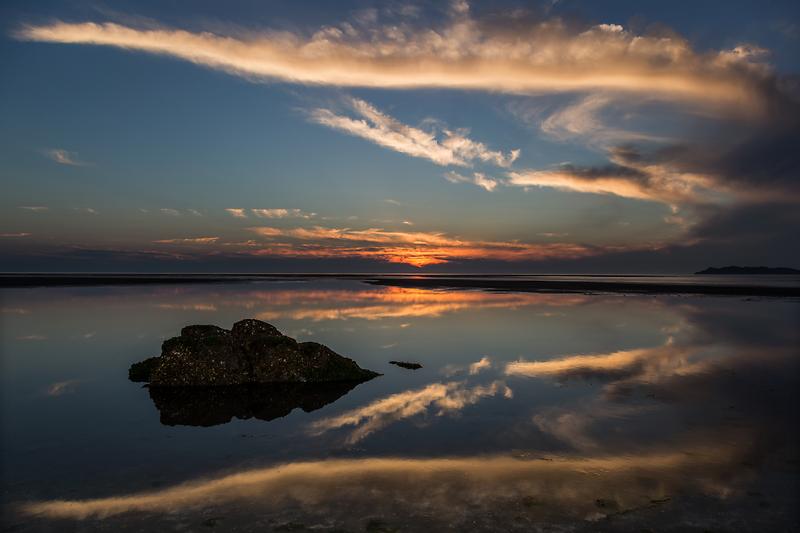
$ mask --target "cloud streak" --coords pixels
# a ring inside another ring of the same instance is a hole
[[[247,214],[245,209],[241,208],[226,208],[225,211],[235,218],[247,218]]]
[[[409,126],[382,112],[367,102],[356,98],[350,98],[347,104],[356,117],[338,115],[329,109],[319,108],[310,111],[309,117],[311,121],[367,140],[381,146],[415,157],[427,159],[438,165],[470,166],[473,162],[478,161],[503,167],[509,167],[519,156],[519,150],[513,150],[506,154],[489,149],[485,144],[468,139],[466,130],[443,130],[441,138],[437,138],[437,134]]]
[[[46,42],[108,46],[174,57],[254,80],[279,80],[291,83],[348,87],[399,88],[447,88],[525,94],[603,90],[647,95],[665,100],[702,102],[705,107],[721,106],[743,113],[762,111],[761,84],[772,74],[760,61],[764,51],[744,44],[731,50],[698,52],[684,39],[675,35],[638,35],[613,24],[574,26],[555,19],[519,24],[512,13],[505,25],[472,19],[467,9],[453,9],[450,17],[438,27],[424,27],[407,24],[349,23],[322,27],[310,36],[286,31],[232,32],[225,34],[198,32],[164,26],[140,28],[107,22],[66,23],[62,21],[21,27],[14,33],[18,39]]]
[[[181,238],[165,239],[153,241],[154,243],[163,244],[212,244],[216,243],[219,239],[219,237],[197,237],[193,238]]]
[[[495,190],[500,181],[488,177],[484,173],[475,172],[471,178],[452,171],[448,171],[444,176],[446,180],[452,183],[470,183],[478,186],[490,192]]]
[[[304,218],[306,219],[314,217],[316,213],[307,213],[299,209],[294,208],[290,209],[282,208],[261,208],[250,210],[253,215],[259,218],[279,219],[286,218]]]
[[[56,149],[49,149],[44,152],[47,157],[58,164],[70,166],[88,166],[89,163],[79,160],[77,153],[68,151],[63,149],[58,148]]]
[[[449,236],[440,232],[421,232],[389,231],[378,228],[356,229],[315,226],[307,228],[282,228],[261,226],[248,228],[264,239],[263,244],[245,252],[254,255],[316,258],[355,257],[376,259],[393,263],[403,263],[419,267],[467,259],[497,259],[510,261],[533,260],[549,258],[577,258],[601,253],[601,249],[578,244],[564,243],[525,243],[514,241],[472,241]]]
[[[421,389],[401,392],[375,401],[365,406],[344,413],[340,415],[314,422],[310,428],[311,435],[318,435],[331,430],[347,427],[355,427],[347,438],[347,444],[353,444],[382,429],[398,421],[432,411],[438,416],[454,413],[485,398],[500,395],[510,399],[514,393],[504,382],[495,381],[487,385],[468,386],[463,382],[433,383]]]
[[[633,147],[622,146],[609,149],[610,164],[603,166],[583,167],[566,164],[555,168],[542,170],[531,169],[509,172],[506,185],[524,187],[543,187],[585,193],[613,195],[626,198],[659,202],[671,205],[687,204],[722,200],[743,192],[732,189],[711,174],[678,169],[667,161],[649,160]]]

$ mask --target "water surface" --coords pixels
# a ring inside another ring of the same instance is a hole
[[[259,530],[527,530],[552,527],[574,530],[792,530],[797,524],[798,300],[680,296],[520,293],[431,290],[373,286],[357,281],[321,279],[222,284],[6,289],[2,291],[2,463],[4,525],[18,531],[194,529]],[[285,390],[196,399],[152,398],[148,390],[126,379],[130,363],[160,353],[160,343],[191,323],[227,326],[247,316],[266,320],[296,339],[321,342],[384,376],[345,390]],[[420,362],[424,368],[410,371],[388,364],[392,360]],[[177,401],[181,416],[164,417],[165,407]]]

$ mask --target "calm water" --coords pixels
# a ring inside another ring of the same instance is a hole
[[[409,530],[676,530],[793,530],[797,527],[798,463],[799,302],[789,299],[505,293],[378,288],[355,281],[313,280],[181,286],[10,289],[2,291],[2,466],[4,526],[13,531],[228,530],[404,531]],[[287,393],[275,398],[245,398],[213,405],[187,402],[179,417],[163,420],[147,389],[126,380],[130,363],[160,353],[160,343],[190,323],[210,323],[226,327],[247,316],[269,321],[290,337],[321,342],[384,376],[345,391],[306,401],[285,416],[297,394]],[[425,368],[413,372],[387,364],[394,359],[421,362]]]

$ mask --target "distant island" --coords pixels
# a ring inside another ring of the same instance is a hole
[[[697,275],[773,275],[777,274],[800,275],[800,270],[786,267],[766,267],[762,266],[754,267],[727,266],[719,268],[710,267],[695,273]]]

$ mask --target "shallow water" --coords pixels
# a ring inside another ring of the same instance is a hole
[[[4,526],[15,531],[114,530],[364,530],[642,530],[793,530],[797,525],[799,303],[793,299],[509,293],[404,289],[328,279],[199,285],[12,289],[2,290],[2,469]],[[261,318],[296,339],[318,341],[384,375],[347,391],[251,393],[245,398],[182,399],[182,417],[163,418],[147,389],[126,379],[129,364],[160,352],[160,343],[190,323],[228,326],[245,317]],[[391,360],[419,362],[424,368],[410,371],[387,363]]]

